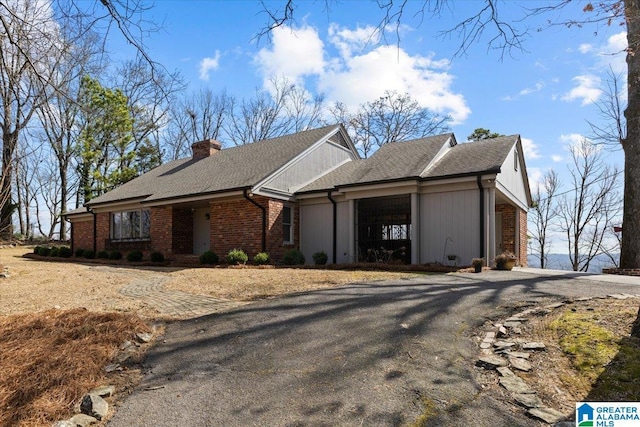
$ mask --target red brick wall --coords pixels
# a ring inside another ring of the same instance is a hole
[[[262,210],[245,199],[238,199],[229,201],[213,202],[210,205],[210,248],[223,259],[231,249],[242,249],[251,259],[262,250]],[[291,205],[294,209],[294,245],[288,246],[283,246],[282,219],[282,209],[284,202],[261,196],[255,196],[252,200],[265,207],[267,216],[266,249],[273,261],[280,262],[286,249],[299,246],[299,208],[295,205]]]
[[[503,251],[513,252],[517,258],[517,265],[523,266],[527,266],[527,212],[516,208],[517,207],[507,204],[498,204],[495,208],[496,213],[502,212],[502,227]],[[520,234],[516,237],[516,221],[519,221],[519,226]],[[516,253],[516,241],[519,241],[519,251]]]
[[[520,250],[518,255],[519,257],[519,265],[524,267],[528,266],[527,253],[528,238],[527,219],[527,211],[523,210],[519,210],[520,228],[519,226],[520,232],[519,238]]]
[[[163,253],[163,255],[168,256],[172,255],[173,237],[172,228],[173,222],[172,207],[152,207],[150,211],[151,215],[150,234],[151,243],[153,250]]]
[[[73,243],[74,250],[81,249],[89,250],[93,250],[93,221],[94,220],[90,219],[85,221],[74,221],[71,226],[73,230]]]
[[[98,252],[106,249],[106,246],[110,237],[110,213],[106,212],[101,213],[96,213],[96,221],[97,225],[96,230],[96,239],[97,243],[96,248],[96,252]]]

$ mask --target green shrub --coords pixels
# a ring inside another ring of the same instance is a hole
[[[109,253],[105,250],[101,250],[103,251],[99,251],[96,255],[97,258],[102,259],[108,259],[109,255]]]
[[[40,246],[35,246],[33,249],[33,253],[37,255],[39,255],[39,252],[41,248]]]
[[[95,257],[95,252],[91,250],[84,250],[83,253],[83,257],[87,259],[94,259]]]
[[[111,260],[118,260],[122,259],[122,253],[118,251],[111,251],[109,254],[108,259]]]
[[[143,253],[139,250],[135,250],[130,252],[127,255],[127,260],[130,262],[138,262],[142,261],[143,257]]]
[[[75,256],[78,257],[83,257],[84,255],[85,249],[79,248],[75,250]]]
[[[62,247],[60,247],[58,252],[58,256],[65,258],[68,258],[72,256],[72,252],[70,247],[64,246]]]
[[[315,265],[326,265],[328,260],[328,256],[327,255],[324,251],[320,251],[313,254],[312,257],[314,261]]]
[[[54,246],[55,247],[51,247],[49,252],[49,256],[54,257],[58,257],[59,255],[59,248]]]
[[[240,249],[232,249],[227,255],[227,262],[232,265],[237,265],[244,264],[248,261],[248,257],[245,252]]]
[[[219,260],[219,259],[218,255],[211,251],[207,251],[200,255],[199,260],[200,264],[206,264],[211,265],[218,264]]]
[[[301,265],[305,263],[305,259],[303,254],[297,249],[290,249],[285,252],[283,259],[284,265]]]
[[[150,257],[151,261],[155,263],[161,263],[165,261],[165,257],[164,256],[161,252],[155,251],[153,252],[151,252]]]
[[[47,247],[41,247],[39,255],[46,257],[48,257],[49,256],[51,252],[51,248]]]
[[[265,252],[261,252],[257,254],[256,254],[253,259],[253,263],[256,265],[264,265],[269,263],[269,254]]]

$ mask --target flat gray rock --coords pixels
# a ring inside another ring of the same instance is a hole
[[[517,369],[518,370],[526,372],[530,371],[532,367],[530,361],[529,363],[526,359],[510,356],[509,358],[509,362],[513,368]]]
[[[499,379],[499,383],[506,389],[511,392],[515,394],[533,394],[536,392],[528,386],[522,379],[514,375],[515,376],[504,376]]]
[[[565,420],[566,416],[560,412],[551,408],[545,407],[540,407],[538,408],[533,408],[527,411],[528,414],[533,417],[541,420],[549,424],[553,424]]]
[[[522,345],[522,349],[527,350],[545,350],[546,348],[545,344],[540,342],[527,342]]]
[[[80,409],[83,414],[89,415],[99,420],[106,416],[108,409],[108,403],[101,397],[95,394],[86,394],[83,398],[80,405]]]
[[[501,376],[515,376],[515,374],[509,368],[505,366],[506,367],[499,367],[496,369]]]
[[[522,352],[512,351],[514,352],[510,352],[507,354],[511,357],[521,358],[524,359],[529,359],[531,353],[527,352]]]
[[[76,424],[75,424],[68,420],[64,420],[62,421],[58,421],[51,426],[53,427],[77,427]]]
[[[101,386],[94,389],[90,391],[90,394],[95,394],[101,397],[108,397],[112,396],[115,392],[115,386],[111,385],[104,385],[106,386]]]
[[[516,401],[521,405],[528,409],[541,407],[542,403],[540,398],[534,394],[514,394],[513,396]]]
[[[98,422],[99,421],[95,418],[91,416],[84,414],[77,414],[68,420],[73,424],[74,427],[86,427],[94,423]]]
[[[480,356],[476,362],[476,366],[482,367],[486,369],[493,370],[499,367],[506,367],[508,363],[505,359],[497,356],[491,355],[484,356]]]

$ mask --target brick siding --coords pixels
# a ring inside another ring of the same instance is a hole
[[[149,210],[151,215],[150,234],[151,244],[153,251],[157,251],[168,257],[172,254],[173,240],[172,226],[173,224],[172,216],[173,210],[171,206],[166,207],[153,207]]]
[[[72,243],[74,250],[80,249],[91,250],[93,249],[93,218],[88,220],[80,221],[73,221],[71,226],[73,230],[73,239]]]
[[[210,203],[210,248],[222,258],[232,249],[242,249],[251,259],[262,250],[262,210],[245,199],[237,199],[228,201],[214,202]],[[252,199],[266,209],[267,220],[266,249],[273,261],[280,262],[286,250],[292,247],[298,247],[299,241],[299,210],[297,206],[292,204],[294,217],[294,245],[283,245],[282,212],[284,202],[261,196],[256,196]]]
[[[101,213],[96,213],[96,221],[97,225],[96,230],[96,239],[97,243],[96,248],[96,252],[102,251],[107,249],[108,241],[110,237],[110,212],[105,212]]]
[[[495,208],[495,213],[502,213],[502,228],[503,252],[511,252],[515,254],[517,258],[517,265],[523,266],[527,266],[527,215],[526,211],[521,210],[509,204],[497,204]],[[520,234],[516,237],[516,221],[519,221]],[[519,250],[516,254],[516,240],[519,240]]]
[[[520,253],[518,254],[519,258],[519,265],[523,267],[528,267],[527,249],[528,239],[527,216],[527,211],[519,209],[520,229],[519,242],[520,240]]]

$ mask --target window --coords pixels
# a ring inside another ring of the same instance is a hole
[[[282,212],[283,234],[283,244],[293,244],[293,212],[292,208],[288,206],[284,206]]]
[[[514,153],[514,168],[516,172],[518,169],[518,150],[515,150]]]
[[[149,239],[150,235],[150,210],[132,210],[134,211],[113,212],[111,215],[111,231],[110,235],[112,240],[140,240]]]

